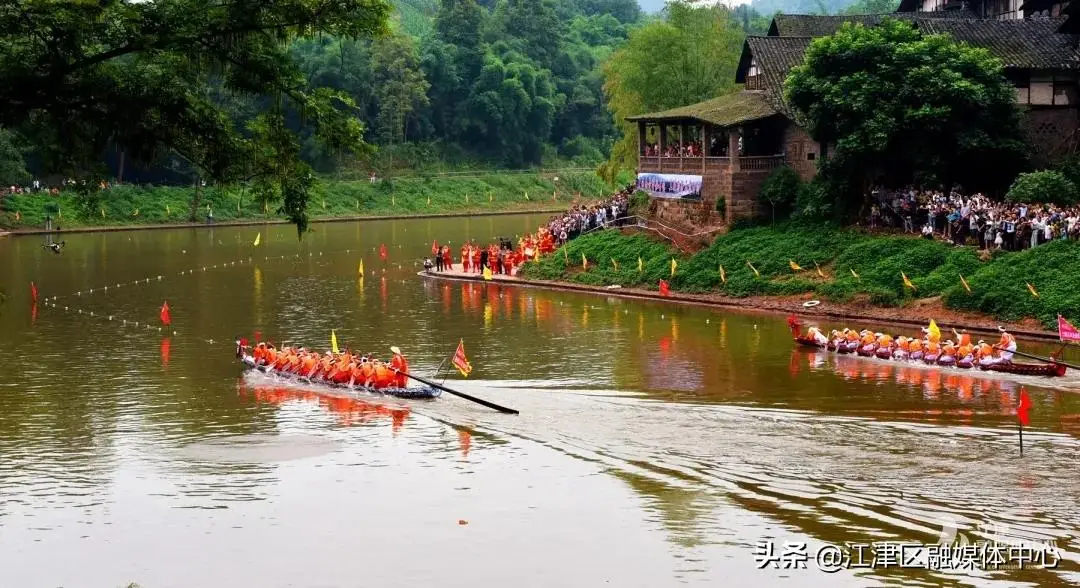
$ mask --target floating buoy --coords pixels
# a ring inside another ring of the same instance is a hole
[[[809,308],[817,306],[821,303],[817,300],[811,300],[804,303],[803,302],[803,306]]]

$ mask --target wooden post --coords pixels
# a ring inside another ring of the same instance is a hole
[[[639,156],[643,156],[645,154],[646,138],[646,123],[639,120],[638,125],[639,155]]]
[[[701,166],[703,179],[706,172],[706,157],[708,153],[707,149],[706,134],[706,126],[703,122],[700,126],[700,130],[701,158]]]
[[[728,128],[728,154],[732,172],[739,171],[740,167],[739,156],[739,138],[741,134],[741,127]]]

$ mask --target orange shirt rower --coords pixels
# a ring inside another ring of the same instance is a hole
[[[393,386],[399,388],[407,388],[407,383],[408,363],[398,347],[392,346],[390,349],[393,354],[391,361],[390,367],[396,371]]]

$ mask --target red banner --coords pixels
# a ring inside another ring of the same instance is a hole
[[[1058,320],[1059,337],[1062,342],[1067,341],[1080,342],[1080,330],[1067,321],[1063,316],[1059,315]]]

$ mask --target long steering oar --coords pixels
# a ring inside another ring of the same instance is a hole
[[[511,408],[501,406],[485,400],[453,390],[444,386],[414,375],[411,373],[405,373],[406,376],[427,385],[452,394],[506,414],[519,414],[519,411]],[[394,373],[403,373],[398,370],[394,369]]]
[[[1048,358],[1017,351],[1012,352],[1018,355],[1042,361],[1047,363],[1063,365],[1074,370],[1080,370],[1080,366],[1075,365],[1051,358]],[[1009,350],[996,346],[992,348],[1004,351],[1008,351]]]

